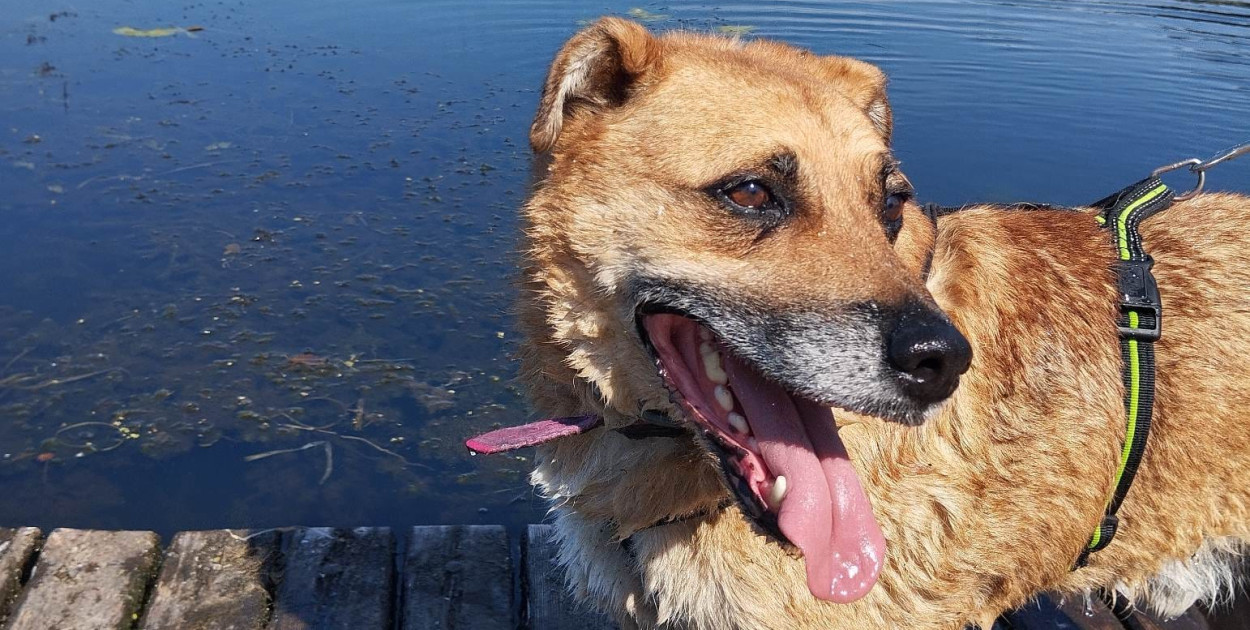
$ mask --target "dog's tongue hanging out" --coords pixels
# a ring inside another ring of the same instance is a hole
[[[838,436],[830,409],[790,394],[780,387],[764,380],[752,369],[731,357],[725,357],[730,384],[758,442],[758,451],[772,477],[785,476],[786,492],[777,518],[782,533],[804,553],[808,586],[815,597],[841,603],[853,601],[865,595],[875,583],[884,558],[884,539],[856,473]]]
[[[764,378],[750,366],[715,347],[697,323],[683,317],[667,314],[649,316],[644,322],[668,382],[680,391],[687,410],[718,434],[722,441],[741,448],[746,455],[732,464],[762,502],[776,512],[780,532],[803,552],[809,589],[817,598],[840,603],[851,602],[865,595],[875,583],[884,560],[885,541],[859,479],[840,440],[830,408],[793,394]],[[715,368],[723,360],[723,375]],[[743,432],[742,418],[750,428]]]

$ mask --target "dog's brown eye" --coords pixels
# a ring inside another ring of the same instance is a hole
[[[905,195],[896,193],[887,196],[884,205],[882,215],[885,222],[892,223],[901,220],[906,199]]]
[[[712,185],[704,191],[718,201],[733,215],[753,226],[763,230],[760,235],[765,235],[783,224],[791,216],[791,204],[784,194],[786,184],[780,183],[782,195],[765,181],[770,181],[760,177],[747,175],[738,177]]]
[[[732,187],[725,191],[726,197],[735,204],[744,208],[759,210],[772,203],[773,199],[772,193],[760,182],[756,180],[748,180]]]

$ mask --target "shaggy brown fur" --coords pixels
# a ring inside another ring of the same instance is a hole
[[[633,423],[643,409],[657,409],[682,418],[636,331],[629,284],[638,273],[658,274],[671,283],[721,287],[777,306],[916,298],[939,306],[972,343],[975,359],[948,403],[919,427],[837,411],[838,424],[887,540],[887,562],[877,586],[864,598],[844,606],[816,600],[804,585],[803,563],[754,530],[738,509],[650,529],[658,520],[711,510],[727,496],[712,458],[692,438],[632,440],[601,429],[539,449],[534,481],[550,499],[570,584],[580,596],[615,614],[627,627],[750,628],[960,628],[969,622],[985,623],[1044,589],[1077,595],[1112,587],[1164,612],[1179,612],[1197,598],[1212,597],[1229,575],[1227,562],[1250,535],[1250,424],[1242,415],[1250,406],[1250,307],[1250,248],[1244,227],[1250,199],[1214,193],[1178,204],[1141,227],[1165,303],[1154,426],[1143,466],[1122,510],[1120,534],[1083,569],[1070,568],[1104,511],[1125,429],[1115,317],[1116,292],[1110,241],[1089,212],[970,209],[941,219],[936,230],[910,202],[901,233],[893,244],[882,233],[877,159],[888,153],[891,122],[880,71],[854,59],[816,56],[784,45],[679,33],[656,37],[632,22],[606,18],[575,36],[556,57],[531,135],[535,150],[552,154],[549,170],[525,208],[526,260],[521,308],[523,377],[540,414],[601,413],[611,428]],[[763,239],[704,198],[703,186],[783,149],[797,156],[807,212]],[[617,543],[633,534],[630,551]]]

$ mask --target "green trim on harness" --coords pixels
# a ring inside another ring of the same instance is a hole
[[[1116,221],[1117,241],[1121,260],[1131,260],[1131,255],[1129,248],[1130,240],[1127,232],[1130,215],[1134,211],[1157,198],[1168,190],[1161,182],[1158,186],[1149,191],[1146,195],[1126,206],[1119,214]]]
[[[1120,319],[1118,323],[1123,370],[1126,433],[1113,483],[1114,490],[1107,502],[1104,515],[1086,547],[1081,552],[1075,564],[1078,568],[1086,564],[1090,554],[1104,548],[1112,542],[1119,525],[1117,513],[1129,490],[1144,453],[1152,417],[1154,396],[1154,343],[1160,336],[1162,307],[1155,280],[1150,271],[1154,261],[1144,251],[1138,227],[1143,219],[1170,206],[1174,195],[1160,180],[1152,176],[1094,204],[1102,213],[1095,217],[1099,225],[1111,229],[1118,256],[1117,272],[1120,295]]]

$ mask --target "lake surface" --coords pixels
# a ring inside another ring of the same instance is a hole
[[[891,75],[897,151],[922,200],[953,204],[974,201],[1091,202],[1164,164],[1250,140],[1250,3],[1220,1],[1096,2],[783,2],[768,4],[399,1],[91,2],[4,0],[0,20],[0,525],[153,529],[164,534],[184,529],[310,525],[518,524],[543,518],[544,507],[525,482],[530,457],[469,458],[460,443],[472,433],[530,417],[513,379],[515,340],[510,316],[518,208],[525,195],[529,165],[527,130],[546,66],[564,39],[600,14],[632,15],[655,29],[687,28],[782,39],[825,53],[853,55],[879,64]],[[1249,157],[1211,171],[1208,188],[1250,191]],[[179,28],[164,37],[133,37],[113,30]]]

